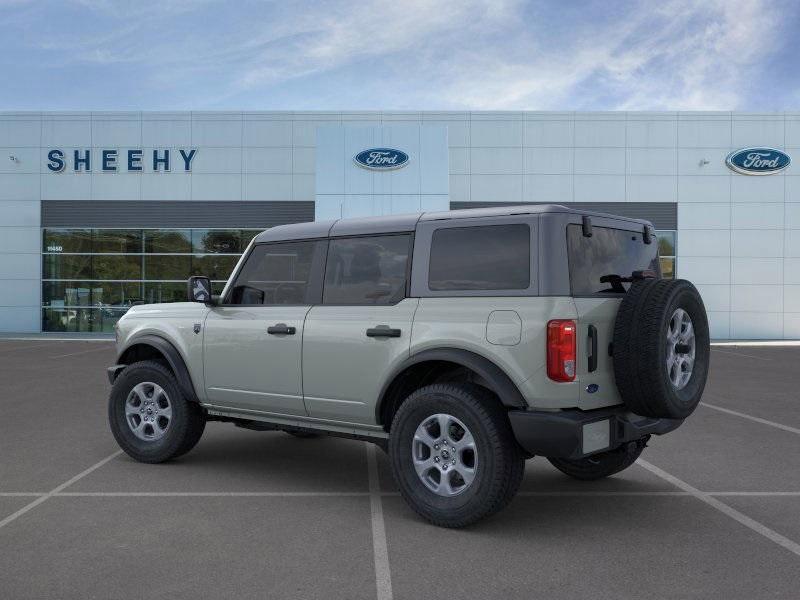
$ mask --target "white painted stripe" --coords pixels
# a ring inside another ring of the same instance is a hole
[[[708,494],[701,491],[673,475],[640,458],[636,463],[655,475],[690,494],[694,497],[726,515],[748,528],[795,554],[800,557],[800,545],[757,521],[747,516]]]
[[[265,497],[269,498],[296,497],[367,497],[372,495],[368,492],[243,492],[61,492],[57,493],[37,492],[0,492],[0,497],[37,497],[44,496],[81,498],[82,497],[154,497],[158,498],[179,497]],[[656,497],[691,496],[690,492],[678,491],[627,492],[619,491],[575,491],[523,492],[516,494],[522,497]],[[716,497],[800,497],[800,491],[720,491],[716,492],[701,492],[709,496]],[[400,497],[399,492],[381,492],[380,497]]]
[[[712,341],[711,346],[730,347],[800,347],[800,340],[755,340],[753,341],[735,341],[713,342]]]
[[[118,450],[67,481],[58,486],[46,494],[39,497],[25,506],[0,521],[0,528],[1,528],[28,512],[63,490],[107,463],[122,453],[122,450]]]
[[[375,445],[365,441],[367,456],[370,498],[374,561],[377,593],[378,600],[392,600],[393,596],[388,555],[388,551],[381,496]]]
[[[366,497],[371,495],[367,492],[63,492],[52,495],[60,497],[177,497]]]
[[[700,405],[709,408],[728,414],[773,427],[795,434],[800,434],[800,429],[776,422],[767,420],[744,413],[725,408],[705,402],[700,402]]]
[[[0,345],[0,353],[10,353],[29,350],[49,345],[50,344],[43,343],[37,344],[22,346],[16,346],[12,348],[2,348]]]
[[[36,336],[34,337],[0,337],[0,342],[11,341],[22,341],[26,342],[31,341],[38,341],[53,342],[51,341],[64,342],[115,342],[112,337],[95,338],[87,337],[75,337],[73,338],[63,337]]]
[[[94,352],[101,351],[107,351],[112,348],[102,347],[100,348],[94,348],[87,350],[58,355],[51,356],[47,358],[56,359],[62,358]]]
[[[579,497],[583,496],[590,497],[622,497],[626,496],[637,497],[659,497],[686,496],[691,495],[687,492],[675,491],[628,492],[601,491],[571,492],[567,491],[555,492],[520,492],[516,495],[526,497]]]

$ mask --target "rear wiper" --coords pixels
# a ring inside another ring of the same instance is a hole
[[[600,283],[611,283],[611,291],[617,293],[625,293],[626,291],[622,283],[631,283],[635,281],[651,278],[655,278],[657,276],[655,272],[651,270],[638,270],[632,272],[631,276],[627,277],[623,277],[617,274],[608,274],[600,277]]]

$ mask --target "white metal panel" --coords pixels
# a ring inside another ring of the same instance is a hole
[[[729,203],[731,195],[731,180],[729,175],[722,175],[720,176],[682,176],[678,178],[678,201],[682,203]]]
[[[719,148],[730,149],[732,144],[730,119],[708,120],[678,120],[678,145],[683,148],[693,147],[698,148]]]
[[[569,148],[573,146],[575,124],[573,120],[557,120],[539,119],[537,120],[526,120],[524,123],[524,136],[523,140],[526,147]]]
[[[197,173],[191,175],[192,197],[193,200],[242,200],[242,176],[239,174],[207,174]]]
[[[677,251],[679,257],[688,256],[704,257],[719,256],[730,256],[730,231],[726,229],[724,230],[696,230],[684,229],[678,232]]]
[[[627,172],[631,175],[675,175],[677,171],[677,155],[675,149],[651,148],[629,148],[627,151]]]
[[[674,148],[677,143],[677,120],[673,119],[661,119],[657,120],[627,120],[627,146],[638,148]]]
[[[570,175],[556,175],[532,174],[523,176],[523,201],[528,202],[547,202],[558,203],[571,202],[573,199],[573,177]]]
[[[736,176],[731,187],[731,202],[775,202],[784,203],[785,184],[783,175],[773,175],[771,176]]]
[[[513,175],[522,173],[522,152],[521,148],[501,148],[471,148],[470,158],[471,172],[473,175],[480,174],[506,174]]]
[[[574,125],[575,129],[575,147],[611,147],[624,148],[626,144],[626,124],[624,120],[577,120]]]
[[[259,174],[249,173],[244,176],[244,183],[243,200],[292,200],[292,176],[287,174]]]
[[[731,285],[731,311],[748,311],[783,312],[783,302],[782,285],[758,284],[750,284],[746,285]]]
[[[579,202],[626,202],[626,195],[625,191],[626,179],[624,175],[574,175],[574,201]]]
[[[747,258],[735,257],[731,259],[731,265],[732,283],[738,285],[746,284],[765,285],[778,285],[783,283],[783,260],[779,258]]]
[[[774,257],[779,258],[784,256],[784,243],[783,236],[772,231],[766,230],[735,230],[731,230],[731,255],[737,257]]]
[[[677,188],[674,176],[658,175],[628,175],[626,185],[626,198],[628,202],[666,202],[673,203],[677,202]]]
[[[730,284],[730,259],[725,257],[685,257],[678,260],[678,276],[689,280],[695,283],[726,285]]]
[[[735,147],[750,147],[763,146],[779,148],[783,148],[785,143],[785,138],[784,123],[783,119],[777,120],[767,118],[755,120],[739,120],[734,118],[732,124],[732,145]]]
[[[525,147],[523,151],[523,172],[527,174],[567,174],[571,175],[574,171],[574,150],[571,148],[529,148]]]
[[[731,338],[736,339],[781,339],[783,336],[783,321],[781,313],[773,313],[760,311],[749,312],[731,312]]]
[[[678,207],[678,227],[680,230],[689,229],[729,229],[731,224],[731,205],[728,203],[716,203],[698,202],[696,203],[680,203]]]
[[[624,175],[626,172],[626,153],[624,148],[584,148],[576,147],[574,150],[574,168],[575,174],[600,174],[607,175],[620,174]]]
[[[784,204],[772,203],[762,203],[746,203],[732,204],[732,227],[739,229],[782,229],[785,221],[784,208]]]

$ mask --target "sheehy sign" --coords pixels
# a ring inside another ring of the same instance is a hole
[[[47,157],[47,167],[50,172],[59,173],[68,170],[75,172],[90,172],[94,171],[111,173],[120,171],[131,172],[189,172],[197,152],[196,148],[153,149],[146,152],[141,149],[129,149],[125,150],[111,149],[77,149],[69,151],[57,148],[48,150]]]

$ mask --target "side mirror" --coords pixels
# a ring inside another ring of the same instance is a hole
[[[188,301],[193,302],[198,302],[206,304],[212,303],[211,284],[209,277],[197,276],[189,277],[187,289]]]

